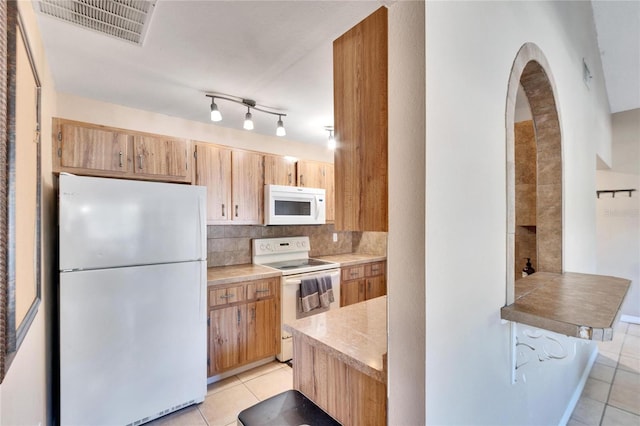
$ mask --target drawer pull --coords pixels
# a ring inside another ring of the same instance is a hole
[[[236,295],[232,294],[224,294],[226,295],[221,295],[220,298],[225,299],[233,298]]]
[[[350,271],[350,276],[353,277],[355,277],[359,275],[360,274],[356,271],[352,271],[351,273]]]
[[[270,292],[270,289],[259,289],[254,292],[258,293],[266,293]]]

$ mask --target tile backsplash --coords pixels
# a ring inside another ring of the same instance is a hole
[[[382,255],[386,255],[386,232],[365,232],[335,231],[333,223],[324,225],[292,226],[231,225],[211,225],[207,227],[207,237],[208,267],[252,263],[252,240],[256,238],[270,238],[290,236],[309,236],[311,247],[310,257],[318,256],[349,253],[353,252]],[[338,242],[333,242],[333,233],[338,235]]]

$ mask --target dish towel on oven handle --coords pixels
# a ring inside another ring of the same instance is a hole
[[[302,312],[308,312],[319,307],[326,308],[334,301],[331,279],[329,275],[311,278],[306,278],[301,280],[300,293],[301,304]]]

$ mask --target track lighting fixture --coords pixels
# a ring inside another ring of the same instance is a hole
[[[221,99],[237,103],[247,107],[247,111],[243,125],[243,128],[247,130],[254,130],[251,109],[278,116],[276,131],[276,136],[285,136],[286,134],[282,118],[287,116],[287,114],[275,111],[272,111],[260,106],[257,106],[255,101],[250,99],[238,98],[214,94],[205,94],[206,97],[210,97],[212,101],[211,104],[211,121],[217,122],[222,120],[222,116],[215,101],[217,99]]]

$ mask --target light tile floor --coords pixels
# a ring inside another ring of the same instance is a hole
[[[591,425],[614,426],[640,426],[640,325],[621,322],[617,325],[612,342],[598,342],[599,354],[593,367],[580,399],[567,426],[584,426]],[[226,379],[208,386],[208,391],[204,402],[184,409],[149,423],[153,426],[235,426],[238,412],[272,396],[292,388],[293,381],[292,370],[289,365],[273,362]]]
[[[582,394],[567,425],[572,426],[597,425],[608,426],[623,426],[627,425],[640,426],[640,325],[620,322],[614,332],[614,339],[610,342],[598,342],[599,354],[593,367]]]
[[[235,426],[239,412],[259,402],[282,392],[293,388],[293,380],[292,369],[288,365],[274,361],[273,362],[209,385],[206,397],[204,402],[195,406],[191,406],[156,420],[147,424],[153,426]]]

